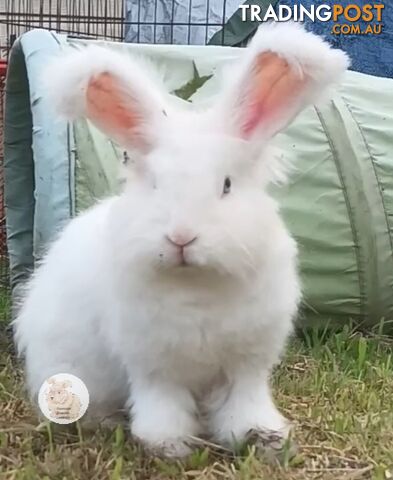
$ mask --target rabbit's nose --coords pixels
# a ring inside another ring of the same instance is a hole
[[[189,234],[175,233],[176,234],[166,235],[166,239],[172,244],[180,248],[183,248],[188,246],[195,242],[197,240],[197,236],[193,234]]]

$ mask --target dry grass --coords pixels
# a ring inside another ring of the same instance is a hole
[[[149,457],[129,439],[121,427],[112,432],[102,431],[89,434],[79,427],[69,428],[46,424],[38,425],[35,415],[24,396],[21,374],[9,353],[2,353],[0,359],[0,479],[19,480],[51,479],[60,480],[148,479],[155,480],[179,479],[184,480],[242,479],[297,480],[311,479],[358,480],[362,479],[385,480],[393,477],[393,382],[392,341],[380,335],[368,337],[353,333],[349,327],[340,333],[313,333],[293,341],[284,362],[274,375],[275,394],[281,409],[296,425],[296,439],[299,446],[299,455],[282,466],[269,466],[257,460],[252,449],[237,457],[204,446],[184,462],[171,462]]]

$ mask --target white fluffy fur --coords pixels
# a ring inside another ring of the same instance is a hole
[[[52,98],[59,111],[72,118],[86,114],[85,91],[89,78],[105,70],[118,77],[150,118],[144,118],[144,126],[154,138],[152,150],[140,157],[143,166],[121,195],[104,201],[70,222],[52,246],[30,282],[27,295],[15,323],[17,345],[26,358],[27,379],[30,392],[35,397],[42,382],[53,374],[65,372],[79,376],[87,384],[91,401],[89,409],[91,416],[107,415],[118,408],[129,407],[132,433],[152,448],[162,448],[167,455],[182,455],[188,452],[187,439],[192,436],[209,433],[218,441],[229,445],[244,439],[249,429],[274,430],[285,436],[289,426],[275,407],[270,392],[268,378],[272,367],[279,359],[290,331],[301,294],[296,267],[296,246],[280,219],[277,206],[262,187],[265,182],[260,164],[269,160],[265,154],[258,160],[262,146],[256,134],[249,142],[239,138],[228,123],[238,115],[234,99],[249,80],[250,64],[258,53],[268,50],[279,53],[311,80],[296,110],[312,101],[345,70],[347,63],[344,53],[332,50],[318,38],[290,24],[261,29],[238,66],[236,76],[210,112],[192,112],[169,108],[166,117],[160,110],[169,103],[164,92],[139,64],[110,52],[87,49],[57,63],[51,73]],[[184,250],[187,266],[179,266],[179,250],[166,240],[166,234],[198,239]],[[232,191],[223,197],[222,190],[226,175],[232,179]],[[291,109],[282,120],[285,125],[296,113]],[[201,422],[201,411],[208,422]]]

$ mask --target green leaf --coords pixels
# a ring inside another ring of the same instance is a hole
[[[173,91],[172,93],[183,100],[190,101],[190,98],[213,76],[212,74],[203,76],[200,76],[196,66],[195,62],[193,62],[193,78],[181,87]]]
[[[360,371],[363,367],[365,363],[367,356],[367,350],[368,344],[365,338],[361,337],[360,337],[358,345],[358,366]]]
[[[188,459],[188,466],[192,469],[194,470],[201,469],[205,468],[208,464],[209,458],[209,450],[210,449],[206,448],[202,450],[196,450],[192,453]]]
[[[117,457],[115,464],[115,468],[111,475],[111,480],[121,480],[121,476],[123,468],[123,457],[121,456],[119,457]]]
[[[117,425],[115,433],[115,447],[119,449],[121,449],[124,445],[124,431],[122,426],[121,425]]]

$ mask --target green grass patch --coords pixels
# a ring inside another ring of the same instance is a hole
[[[8,319],[11,305],[9,293],[7,289],[3,287],[0,286],[0,325],[6,321]]]
[[[214,480],[218,479],[241,480],[263,479],[274,480],[335,479],[361,479],[386,480],[393,477],[393,340],[381,335],[365,336],[346,327],[340,332],[305,332],[302,339],[295,339],[290,343],[286,357],[272,377],[276,400],[282,411],[296,425],[295,438],[299,447],[299,454],[283,466],[269,466],[257,459],[252,448],[239,458],[205,444],[184,461],[168,461],[147,456],[138,445],[134,444],[121,425],[113,431],[97,431],[92,434],[80,428],[61,427],[57,425],[39,425],[34,412],[25,397],[21,372],[9,354],[1,353],[0,361],[0,478],[20,480],[66,479],[113,480],[131,479],[138,480]]]

